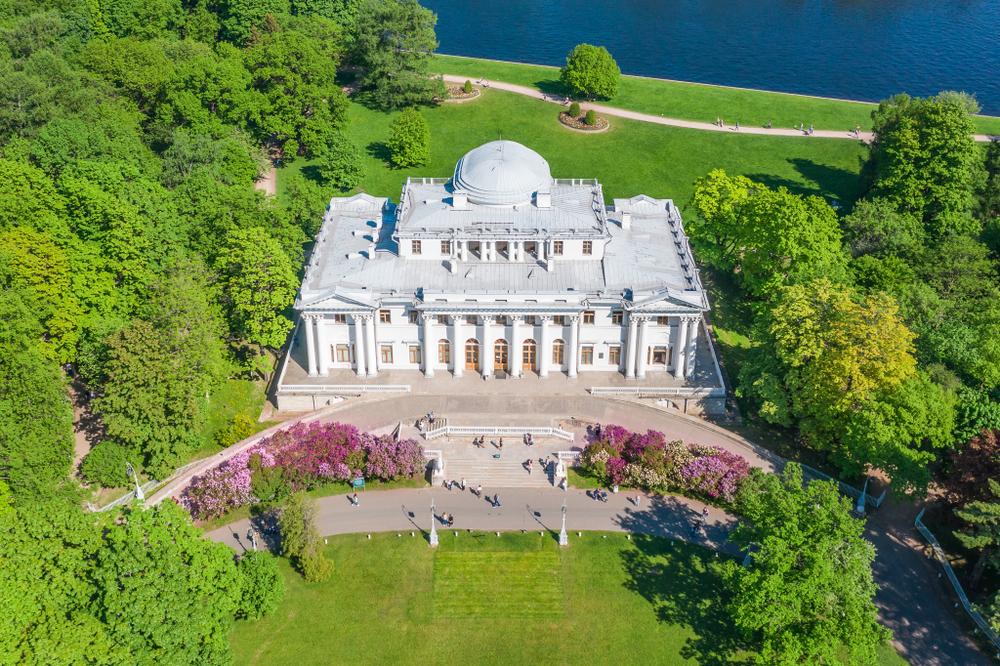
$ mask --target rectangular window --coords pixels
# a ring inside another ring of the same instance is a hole
[[[621,345],[610,345],[608,351],[608,356],[609,364],[616,366],[620,366],[621,362]]]
[[[623,311],[617,310],[611,312],[611,318],[612,324],[619,325],[623,324]]]
[[[380,345],[380,352],[381,362],[384,364],[393,364],[393,350],[392,345]]]
[[[335,362],[346,363],[351,362],[350,346],[346,344],[337,344],[335,350]]]
[[[422,242],[419,240],[411,240],[411,253],[414,255],[420,255],[422,251]]]
[[[563,253],[563,241],[553,241],[552,248],[553,246],[553,256],[561,256]]]
[[[595,312],[588,310],[583,312],[582,319],[583,324],[595,324]]]
[[[391,324],[391,311],[388,309],[381,309],[379,312],[379,322],[385,324]]]
[[[441,241],[440,246],[440,250],[442,255],[446,255],[451,256],[451,241]]]
[[[669,316],[656,316],[656,324],[660,326],[669,326]]]
[[[592,255],[592,251],[593,247],[592,241],[583,241],[583,255]]]
[[[524,320],[525,324],[529,326],[533,326],[537,324],[535,315],[525,315]]]
[[[421,364],[421,349],[419,345],[409,345],[409,362],[412,364]]]
[[[419,319],[418,312],[414,310],[408,311],[408,320],[410,324],[417,324]]]
[[[581,357],[580,361],[582,365],[592,365],[593,363],[594,348],[593,345],[585,345],[581,347]]]
[[[438,363],[446,365],[450,364],[450,346],[449,342],[445,340],[441,340],[438,344]]]
[[[447,325],[448,323],[448,316],[446,315],[438,314],[440,315],[436,315],[436,320],[439,325]]]
[[[466,315],[465,317],[465,321],[467,325],[473,325],[473,326],[477,324],[477,316],[475,315]]]
[[[566,323],[566,317],[563,315],[556,315],[552,318],[555,325],[564,326]]]
[[[337,324],[346,324],[347,320],[347,314],[333,314],[333,322]]]

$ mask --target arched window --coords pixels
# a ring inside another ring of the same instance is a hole
[[[509,370],[508,363],[509,359],[508,352],[508,344],[506,340],[502,339],[496,339],[494,346],[494,370],[507,371]]]
[[[522,362],[524,368],[532,371],[537,370],[536,364],[537,360],[537,343],[532,339],[526,339],[523,344],[522,351]]]
[[[564,364],[565,348],[565,342],[561,339],[557,339],[553,342],[552,353],[552,360],[553,364],[560,366]]]
[[[469,338],[465,344],[465,368],[471,370],[479,370],[479,344],[478,340],[474,338]]]
[[[438,342],[438,362],[447,366],[451,361],[450,344],[447,339],[440,339]]]

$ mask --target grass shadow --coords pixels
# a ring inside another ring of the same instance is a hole
[[[375,141],[370,143],[366,147],[366,151],[368,155],[384,163],[389,169],[394,168],[391,162],[391,154],[387,145],[382,141]]]
[[[624,587],[646,599],[653,608],[659,622],[682,626],[693,632],[681,649],[681,656],[703,665],[714,666],[747,662],[746,646],[726,609],[728,598],[722,577],[722,565],[711,553],[697,547],[645,535],[638,535],[634,538],[635,548],[623,551],[621,555],[623,567],[628,577]]]
[[[795,180],[770,173],[759,173],[747,174],[748,178],[772,188],[784,187],[794,194],[805,196],[812,195],[820,196],[830,201],[835,201],[843,208],[848,208],[860,195],[860,182],[857,174],[849,170],[803,158],[790,158],[786,160],[806,182]]]

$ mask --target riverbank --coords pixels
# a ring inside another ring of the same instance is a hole
[[[848,130],[858,126],[868,130],[871,124],[870,114],[876,105],[871,103],[784,93],[635,76],[623,76],[619,92],[613,100],[600,102],[605,105],[638,112],[710,123],[720,118],[731,125],[738,122],[743,126],[762,126],[769,122],[775,127],[791,128],[801,124],[818,128]],[[550,95],[563,95],[557,67],[437,54],[432,58],[432,72],[466,77],[474,81],[483,78],[530,87]],[[976,116],[975,122],[978,132],[1000,136],[1000,117]]]

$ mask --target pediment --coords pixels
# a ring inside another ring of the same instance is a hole
[[[361,308],[369,310],[377,306],[376,302],[361,295],[344,293],[340,288],[335,288],[329,292],[299,303],[298,307],[303,310],[344,309],[356,309]]]
[[[348,197],[335,197],[331,199],[330,204],[331,209],[342,211],[352,211],[356,212],[381,210],[385,198],[377,198],[363,192]]]

